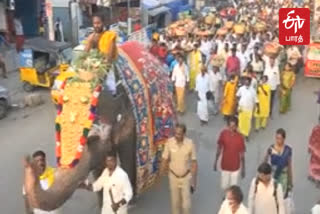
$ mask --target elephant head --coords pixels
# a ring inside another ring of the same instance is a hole
[[[118,149],[125,152],[120,157],[121,162],[127,170],[131,170],[133,174],[128,173],[134,183],[134,176],[135,165],[135,120],[132,111],[130,102],[122,86],[120,84],[116,98],[108,92],[104,90],[99,94],[97,109],[97,122],[98,127],[91,129],[87,142],[83,149],[81,157],[78,163],[72,168],[57,168],[55,175],[55,180],[51,187],[45,191],[41,189],[40,183],[38,177],[35,172],[32,162],[26,160],[25,165],[25,177],[24,182],[27,199],[32,207],[49,211],[60,207],[70,198],[81,182],[85,180],[91,171],[103,168],[105,155],[111,149]],[[130,166],[125,164],[131,164]]]

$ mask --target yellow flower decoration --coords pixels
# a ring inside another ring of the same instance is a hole
[[[55,123],[60,124],[61,120],[61,117],[59,116],[57,116],[55,122]]]
[[[84,125],[84,127],[90,129],[92,126],[93,122],[91,120],[87,120]]]

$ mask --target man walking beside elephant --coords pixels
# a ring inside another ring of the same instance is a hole
[[[183,124],[177,124],[175,131],[175,136],[169,139],[166,143],[162,158],[163,158],[162,172],[168,165],[169,169],[169,180],[171,196],[171,214],[191,214],[191,193],[195,192],[197,181],[197,162],[195,146],[191,139],[185,137],[186,131],[186,126]]]
[[[103,201],[102,210],[101,214],[127,214],[127,206],[133,195],[131,184],[127,174],[124,170],[117,165],[117,158],[115,152],[109,152],[106,157],[105,162],[106,160],[106,168],[98,179],[94,183],[90,184],[81,184],[80,187],[86,189],[90,191],[97,192],[103,190]]]

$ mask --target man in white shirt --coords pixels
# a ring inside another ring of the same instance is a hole
[[[188,86],[189,78],[189,71],[187,66],[184,62],[183,56],[179,55],[177,57],[178,62],[174,67],[172,74],[172,80],[174,84],[176,93],[177,105],[177,112],[183,114],[185,110],[185,91],[187,84]]]
[[[207,73],[207,69],[206,67],[202,65],[201,72],[201,73],[197,75],[196,80],[196,90],[198,97],[197,109],[197,113],[201,123],[201,127],[202,126],[207,124],[209,119],[208,110],[208,103],[207,94],[210,90],[210,79],[208,74]]]
[[[248,49],[251,55],[252,54],[254,53],[254,47],[255,47],[258,42],[259,44],[259,39],[256,33],[252,33],[248,47]]]
[[[16,48],[17,52],[20,52],[23,46],[25,38],[24,37],[23,25],[22,25],[20,17],[19,18],[18,16],[14,18],[14,23],[16,39]]]
[[[238,104],[239,118],[239,132],[244,136],[245,136],[247,141],[249,140],[249,136],[251,128],[251,123],[253,112],[256,106],[257,106],[259,112],[258,98],[257,100],[257,98],[256,91],[252,90],[251,86],[250,88],[251,83],[251,79],[247,76],[244,81],[245,81],[243,86],[239,88],[238,93],[237,91],[237,96],[239,100]]]
[[[215,115],[217,115],[219,110],[220,95],[222,82],[222,76],[220,72],[219,67],[214,66],[213,65],[212,70],[209,71],[210,85],[210,91],[211,91],[213,95],[213,99],[211,103],[213,104],[213,108],[212,108],[214,116]]]
[[[247,209],[243,204],[243,194],[239,186],[233,185],[227,190],[226,194],[226,198],[223,202],[218,213],[219,214],[248,214],[248,210]]]
[[[269,84],[271,88],[271,92],[270,111],[270,117],[272,117],[272,112],[274,103],[275,95],[276,97],[277,88],[280,84],[280,76],[279,67],[274,59],[270,58],[269,59],[267,64],[266,62],[266,65],[264,73],[265,76],[268,76],[268,84]]]
[[[224,43],[225,45],[225,41],[223,37],[224,36],[219,36],[216,41],[217,49],[217,51],[218,55],[222,53],[225,47]]]
[[[209,60],[212,47],[212,43],[209,41],[207,37],[205,37],[201,42],[200,48],[199,48],[202,54],[205,55],[206,59],[206,61]]]
[[[54,181],[54,174],[55,170],[51,167],[47,166],[46,159],[46,154],[42,151],[40,150],[33,153],[32,158],[36,168],[35,169],[36,172],[39,176],[40,185],[43,190],[46,190],[50,188]],[[51,211],[46,211],[31,207],[26,196],[25,188],[23,186],[23,190],[22,190],[24,198],[25,204],[25,210],[26,214],[56,214],[60,213],[58,209]]]
[[[114,213],[119,214],[127,214],[127,206],[133,195],[133,192],[129,178],[127,174],[121,167],[117,165],[117,158],[115,152],[109,152],[106,157],[105,162],[106,160],[106,167],[100,177],[92,184],[81,184],[80,187],[84,188],[90,191],[97,192],[103,190],[103,201],[102,210],[101,214],[110,214]]]
[[[258,169],[258,176],[252,180],[249,192],[248,205],[249,210],[249,214],[285,214],[285,209],[283,192],[281,184],[277,184],[272,178],[272,169],[269,163],[262,163]]]
[[[237,54],[238,59],[239,57],[240,63],[240,72],[242,75],[247,66],[250,61],[250,55],[247,49],[247,45],[244,43],[242,43],[241,46],[241,51],[238,51]]]

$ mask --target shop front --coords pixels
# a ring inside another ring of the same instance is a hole
[[[308,77],[315,77],[320,78],[320,43],[311,43],[308,47],[305,65],[305,76]]]

